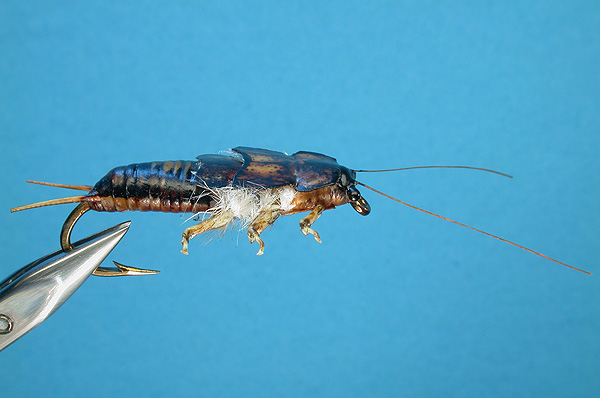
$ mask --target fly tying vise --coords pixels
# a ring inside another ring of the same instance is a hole
[[[237,147],[225,154],[210,154],[198,156],[195,161],[171,161],[140,163],[114,168],[93,186],[57,184],[33,181],[28,182],[37,184],[88,191],[86,195],[50,200],[14,208],[10,212],[65,203],[79,203],[63,224],[60,240],[63,251],[73,250],[70,240],[71,231],[78,219],[89,210],[113,212],[133,210],[199,214],[204,213],[209,216],[198,224],[185,229],[182,236],[182,253],[188,254],[188,240],[206,232],[225,228],[237,219],[241,221],[251,243],[258,242],[260,256],[264,251],[264,242],[259,235],[280,216],[309,211],[308,215],[300,220],[300,230],[305,235],[311,234],[320,243],[320,236],[311,226],[324,211],[348,203],[361,215],[367,216],[372,209],[355,186],[359,185],[404,205],[484,234],[586,274],[591,274],[499,237],[403,202],[356,180],[356,172],[382,172],[424,168],[462,168],[479,170],[512,177],[493,170],[464,166],[425,166],[380,170],[353,170],[338,164],[334,158],[318,153],[302,151],[289,155],[281,152],[247,147]],[[159,272],[125,266],[115,262],[118,270],[97,268],[93,275],[104,276],[139,275]]]

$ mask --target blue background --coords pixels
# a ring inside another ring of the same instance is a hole
[[[267,253],[258,258],[243,232],[229,232],[221,239],[191,241],[189,257],[179,253],[183,216],[154,213],[87,214],[74,231],[79,238],[131,218],[133,227],[110,257],[130,265],[161,269],[159,276],[127,278],[92,278],[48,321],[0,354],[2,396],[112,396],[141,395],[256,396],[591,396],[600,394],[600,268],[598,263],[600,222],[600,5],[594,1],[459,2],[428,4],[421,2],[224,2],[60,2],[28,2],[0,5],[0,130],[2,135],[1,250],[0,278],[58,247],[58,232],[72,205],[8,214],[9,207],[69,195],[71,191],[25,184],[26,179],[92,185],[114,166],[149,160],[189,159],[243,144],[283,151],[309,150],[329,154],[350,168],[383,168],[435,164],[460,164],[494,168],[517,176],[512,180],[485,173],[456,170],[422,170],[359,176],[362,180],[403,200],[517,242],[597,274],[586,276],[485,236],[407,208],[363,189],[374,211],[362,218],[349,205],[325,213],[315,225],[324,243],[300,235],[299,215],[284,217],[263,234]]]

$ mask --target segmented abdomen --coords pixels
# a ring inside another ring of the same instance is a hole
[[[93,187],[85,201],[89,202],[93,210],[110,212],[131,210],[171,212],[200,212],[205,211],[210,207],[211,197],[206,183],[201,177],[200,169],[205,165],[198,161],[166,161],[162,162],[154,162],[140,163],[114,168]]]

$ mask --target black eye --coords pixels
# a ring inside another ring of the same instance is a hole
[[[353,187],[348,189],[348,197],[350,202],[354,202],[358,201],[361,197],[360,193],[359,192],[356,188]]]

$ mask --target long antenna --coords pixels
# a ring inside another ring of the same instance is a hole
[[[442,216],[426,210],[417,207],[404,202],[371,187],[363,183],[356,181],[356,183],[383,196],[402,204],[411,208],[442,219],[467,228],[491,237],[499,240],[537,255],[554,262],[575,270],[589,275],[593,275],[591,273],[575,267],[566,264],[540,253],[520,245],[497,236],[475,228],[451,219]]]
[[[513,176],[497,171],[489,169],[476,167],[466,166],[416,166],[412,167],[407,167],[390,169],[372,170],[353,170],[359,172],[371,172],[375,173],[380,172],[386,172],[407,170],[416,169],[439,168],[446,168],[465,169],[469,169],[483,171],[492,173],[500,175],[509,178],[513,178]]]

